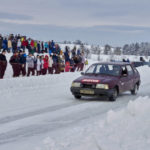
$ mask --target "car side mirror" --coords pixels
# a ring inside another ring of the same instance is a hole
[[[83,72],[81,72],[81,75],[85,75],[85,73]]]

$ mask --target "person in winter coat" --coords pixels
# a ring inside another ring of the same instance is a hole
[[[23,77],[24,76],[26,75],[26,53],[23,51],[24,52],[20,51],[20,75],[21,73]]]
[[[74,62],[74,69],[76,70],[77,67],[78,69],[79,60],[77,55],[73,58]]]
[[[81,55],[80,48],[79,50],[78,48],[77,53],[78,56]]]
[[[58,55],[57,57],[56,53],[54,53],[52,59],[53,57],[53,70],[55,73],[56,75],[58,72]]]
[[[59,55],[60,55],[60,52],[61,50],[58,44],[55,45],[56,54]]]
[[[43,60],[44,62],[43,67],[44,67],[43,71],[43,75],[47,74],[47,72],[49,65],[49,60],[48,55],[46,55]]]
[[[41,58],[41,73],[43,76],[44,72],[44,55],[42,55]]]
[[[46,53],[49,47],[48,42],[46,42],[45,41],[44,46],[45,51]]]
[[[77,67],[77,71],[81,71],[82,63],[82,59],[81,55],[79,55],[77,56],[78,62]]]
[[[37,44],[37,52],[40,53],[41,51],[41,49],[40,40]]]
[[[75,70],[75,66],[74,59],[72,57],[70,61],[70,65],[71,69],[70,67],[70,72],[74,72]]]
[[[28,66],[28,69],[27,76],[30,76],[30,72],[31,74],[31,71],[33,76],[35,74],[34,67],[34,58],[32,54],[30,52],[28,57],[27,55],[26,61]]]
[[[70,66],[70,62],[68,62],[70,61],[66,62],[65,67],[65,72],[70,72],[70,69],[73,67]]]
[[[37,52],[37,41],[34,41],[34,52]]]
[[[38,55],[37,54],[36,64],[36,68],[37,76],[41,75],[41,65],[42,65],[40,56]]]
[[[52,55],[50,55],[49,59],[49,63],[48,70],[49,74],[53,74],[53,62]]]
[[[81,60],[82,58],[81,63],[80,71],[83,71],[85,63],[85,57],[83,52],[81,55]]]
[[[5,57],[6,52],[4,49],[0,55],[0,79],[3,79],[7,65],[6,55]]]
[[[31,39],[31,43],[30,44],[31,48],[34,48],[34,40]]]
[[[7,45],[8,42],[6,38],[5,38],[2,43],[3,50],[8,50],[8,45],[7,47],[8,43]]]
[[[21,48],[21,41],[22,40],[18,39],[17,44],[17,49],[20,50]]]
[[[27,46],[28,48],[28,43],[26,39],[24,38],[22,38],[21,42],[22,40],[21,47],[24,51]]]
[[[12,42],[9,38],[8,43],[8,52],[12,51]]]
[[[19,77],[20,73],[20,59],[19,54],[20,53],[16,52],[12,55],[14,56],[11,56],[10,61],[9,61],[12,66],[13,72],[13,77]]]
[[[72,54],[73,59],[76,55],[76,46],[75,46],[72,51],[71,54],[72,52]]]
[[[67,45],[66,48],[64,49],[66,49],[64,54],[65,60],[65,65],[67,61],[68,63],[70,60],[69,55],[69,51]]]
[[[13,54],[16,50],[17,52],[17,41],[18,40],[14,39],[12,41],[12,48]]]

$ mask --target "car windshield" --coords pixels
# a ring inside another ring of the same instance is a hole
[[[91,65],[87,70],[85,73],[86,74],[103,74],[108,75],[119,76],[120,74],[120,66],[119,65],[107,64],[93,64],[95,65]]]

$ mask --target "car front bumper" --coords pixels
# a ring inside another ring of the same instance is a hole
[[[109,97],[111,97],[112,96],[114,91],[112,90],[114,89],[107,89],[109,90],[102,89],[98,89],[94,88],[96,89],[93,89],[89,88],[91,89],[87,88],[75,87],[71,87],[70,89],[73,95],[79,95],[83,96],[81,95],[86,96],[98,96],[105,95]]]

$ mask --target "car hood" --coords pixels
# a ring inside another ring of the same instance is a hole
[[[113,76],[101,75],[85,75],[83,76],[82,76],[78,78],[75,80],[74,81],[74,82],[89,83],[95,84],[100,83],[104,84],[109,83],[113,81],[113,82],[117,80],[118,77]]]

